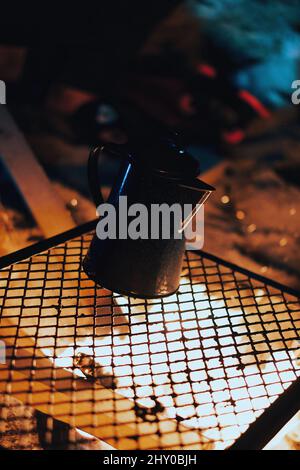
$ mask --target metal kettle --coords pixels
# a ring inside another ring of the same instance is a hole
[[[114,235],[104,239],[95,234],[83,263],[83,268],[87,275],[103,287],[120,294],[143,298],[152,298],[163,297],[175,293],[179,286],[185,247],[185,238],[182,228],[193,221],[195,208],[203,204],[214,188],[196,178],[199,173],[199,163],[173,139],[167,138],[162,138],[137,145],[129,149],[122,145],[110,144],[94,149],[89,156],[88,167],[88,175],[90,190],[97,208],[103,204],[98,173],[98,160],[101,153],[110,154],[121,159],[122,165],[119,174],[106,203],[115,210],[117,220]],[[147,218],[143,219],[149,230],[148,236],[129,237],[124,228],[120,232],[120,225],[126,214],[127,226],[132,222],[134,216],[124,213],[124,207],[120,202],[126,195],[127,208],[137,204],[147,210]],[[169,219],[168,236],[164,233],[165,220],[161,219],[161,225],[153,234],[154,223],[151,218],[154,207],[171,207],[175,204],[183,208],[189,207],[189,213],[181,217],[180,223]],[[183,236],[178,236],[179,231]]]

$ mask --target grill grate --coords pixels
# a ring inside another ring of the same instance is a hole
[[[0,364],[0,391],[55,418],[101,439],[118,449],[220,449],[229,448],[246,430],[300,375],[299,333],[300,323],[299,298],[264,280],[202,253],[187,252],[180,288],[176,295],[151,301],[124,297],[95,286],[79,268],[92,236],[91,231],[0,270],[1,326],[0,338],[6,343],[6,364]]]

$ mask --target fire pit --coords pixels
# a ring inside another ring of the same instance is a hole
[[[207,449],[262,448],[299,409],[300,373],[299,332],[300,326],[300,294],[269,280],[202,252],[187,252],[180,288],[177,294],[162,299],[144,300],[125,297],[97,287],[79,267],[92,238],[94,222],[1,259],[0,280],[1,315],[0,338],[6,347],[6,363],[0,365],[0,391],[61,421],[99,438],[117,449]]]

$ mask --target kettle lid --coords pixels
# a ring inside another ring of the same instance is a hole
[[[146,171],[150,171],[168,179],[182,179],[188,177],[192,178],[198,176],[200,171],[200,164],[193,156],[186,151],[180,143],[178,138],[165,137],[167,138],[150,139],[147,142],[136,146],[134,150],[134,159],[137,163],[141,164]]]

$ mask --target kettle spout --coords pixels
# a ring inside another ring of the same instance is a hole
[[[181,197],[181,203],[184,210],[184,218],[180,232],[184,231],[191,222],[199,210],[207,200],[215,189],[215,188],[202,181],[198,179],[192,179],[191,181],[187,180],[183,181],[179,184],[179,188]],[[188,213],[186,213],[185,207],[188,207],[189,209]]]

